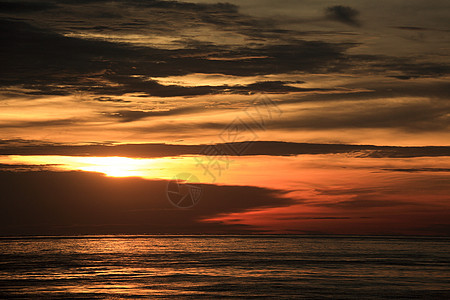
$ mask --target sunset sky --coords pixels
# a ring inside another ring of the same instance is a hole
[[[121,0],[0,1],[0,188],[0,235],[99,234],[186,234],[263,233],[410,235],[450,235],[450,2],[445,0],[349,1],[286,0],[196,1]],[[187,209],[174,207],[169,200],[172,180],[182,174],[193,175],[192,183],[202,191],[198,203]]]

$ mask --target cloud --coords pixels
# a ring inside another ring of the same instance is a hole
[[[95,234],[109,233],[144,234],[158,234],[162,233],[175,234],[190,233],[190,234],[250,232],[243,226],[236,226],[217,223],[204,223],[199,220],[223,213],[241,212],[252,209],[290,205],[292,200],[277,196],[278,191],[254,187],[202,185],[203,195],[197,206],[192,209],[184,210],[173,208],[167,199],[166,193],[167,181],[152,181],[135,178],[109,178],[96,173],[39,171],[33,172],[0,172],[0,183],[2,190],[2,200],[0,204],[0,235]],[[240,201],[243,197],[247,201]]]
[[[449,93],[444,88],[446,84],[435,91],[431,91],[427,98],[426,85],[419,88],[413,86],[411,91],[407,91],[405,86],[397,90],[395,86],[392,90],[387,87],[383,90],[377,91],[351,92],[305,95],[293,95],[285,100],[280,101],[281,107],[287,107],[291,102],[299,105],[289,107],[289,111],[280,118],[270,119],[270,130],[313,130],[322,131],[327,130],[350,129],[358,130],[369,129],[394,130],[413,134],[429,132],[446,133],[450,128],[450,105],[445,95]],[[222,130],[228,126],[230,121],[224,121],[211,119],[202,121],[191,121],[182,123],[183,128],[194,131],[202,129]],[[133,128],[137,132],[143,132],[158,131],[173,132],[180,123],[174,124],[166,123],[137,127]],[[259,131],[257,124],[249,118],[243,119],[248,127]],[[305,101],[318,101],[313,106],[309,106]],[[405,94],[401,96],[404,88]],[[428,85],[430,87],[439,85]],[[358,101],[364,99],[368,101]]]
[[[325,190],[321,192],[324,195],[333,195],[346,196],[344,200],[339,200],[332,202],[316,202],[311,204],[314,206],[343,209],[346,210],[368,210],[380,208],[392,208],[402,206],[422,206],[422,203],[400,199],[392,198],[390,193],[386,191],[386,187],[383,188],[378,188],[371,191],[369,190],[347,189],[343,189],[335,191],[329,191]],[[398,190],[395,190],[390,192],[398,195]]]
[[[263,46],[259,47],[244,47],[237,49],[213,45],[195,44],[184,49],[168,50],[149,47],[134,47],[126,44],[64,36],[46,29],[38,28],[22,22],[2,20],[0,24],[0,41],[9,47],[2,48],[1,59],[3,70],[0,82],[2,86],[19,86],[30,90],[29,94],[70,94],[79,90],[100,94],[105,97],[109,95],[119,95],[135,92],[144,92],[149,95],[163,97],[190,96],[221,93],[274,92],[290,92],[303,90],[278,81],[261,82],[245,86],[223,86],[213,87],[209,86],[185,87],[174,85],[165,86],[146,78],[184,75],[194,73],[220,73],[228,75],[246,76],[297,71],[322,72],[341,64],[342,52],[351,46],[347,44],[335,44],[320,42],[298,41],[292,44]],[[226,58],[244,57],[236,60],[209,60],[209,53]],[[247,57],[261,57],[257,59],[247,59]]]
[[[393,28],[404,30],[416,31],[420,31],[429,30],[429,29],[421,27],[409,26],[398,26]]]
[[[331,93],[311,94],[305,95],[301,97],[293,97],[290,99],[283,100],[283,103],[295,103],[309,101],[358,101],[373,100],[405,97],[414,98],[420,97],[441,100],[446,100],[435,104],[438,105],[447,106],[447,100],[450,96],[450,83],[446,80],[434,80],[420,79],[405,81],[403,77],[401,81],[395,80],[383,81],[378,78],[372,81],[356,81],[342,86],[346,90],[336,90]],[[412,77],[407,77],[411,79]]]
[[[326,17],[331,20],[337,21],[345,24],[353,26],[358,27],[361,25],[357,17],[359,15],[359,11],[355,9],[348,6],[336,5],[338,6],[334,6],[326,8]]]
[[[70,119],[49,120],[41,121],[23,121],[4,123],[0,123],[0,128],[8,129],[15,128],[42,128],[49,127],[66,126],[70,126],[79,124],[83,123],[81,119],[72,119],[68,118]]]
[[[109,97],[103,96],[101,97],[97,97],[92,100],[94,100],[100,102],[105,102],[122,103],[131,103],[131,101],[120,99]]]
[[[120,110],[107,114],[111,117],[116,118],[120,120],[120,122],[131,122],[139,120],[144,118],[151,117],[157,117],[177,115],[187,114],[201,111],[205,108],[198,106],[190,106],[186,107],[182,107],[164,111],[148,111],[126,110]]]
[[[55,165],[23,165],[5,164],[1,164],[0,162],[0,172],[10,171],[13,172],[21,172],[38,171],[42,171],[47,170]]]
[[[439,98],[430,97],[432,99],[420,98],[423,91],[414,88],[409,92],[405,92],[404,97],[399,96],[402,94],[394,91],[379,92],[344,93],[340,95],[323,95],[313,96],[309,99],[331,99],[335,101],[323,103],[320,108],[316,109],[301,110],[301,106],[297,113],[291,113],[291,117],[285,117],[271,121],[271,128],[282,129],[307,129],[318,130],[343,128],[352,128],[356,129],[369,128],[399,129],[405,132],[416,132],[447,131],[450,127],[450,106],[443,96],[449,92],[430,92],[429,96],[436,94]],[[371,99],[371,101],[365,101],[363,105],[356,99]],[[308,95],[297,100],[308,99]],[[413,95],[414,90],[418,91],[417,95]],[[346,102],[340,104],[340,99]],[[393,102],[392,98],[399,98]]]
[[[34,12],[51,9],[57,7],[55,4],[46,2],[32,2],[10,1],[0,1],[0,13],[27,13]]]
[[[418,204],[402,201],[389,200],[377,199],[366,199],[360,196],[358,196],[350,200],[340,201],[335,203],[317,204],[318,206],[333,207],[343,209],[362,209],[379,208],[383,208],[399,206],[414,205]]]
[[[59,1],[53,13],[30,14],[26,22],[4,18],[0,20],[0,42],[7,46],[0,49],[2,70],[0,85],[4,87],[21,86],[25,93],[36,95],[66,95],[82,90],[103,97],[120,96],[127,93],[140,92],[150,96],[161,97],[193,96],[223,94],[241,94],[258,92],[277,93],[287,93],[306,92],[319,89],[304,89],[291,85],[288,81],[268,80],[241,86],[202,86],[186,87],[175,85],[164,85],[148,79],[152,77],[182,76],[195,73],[243,76],[258,76],[278,74],[301,73],[327,74],[336,72],[365,74],[369,72],[383,74],[403,79],[422,77],[443,76],[450,73],[448,64],[440,62],[412,62],[410,58],[390,57],[386,55],[363,55],[349,54],[348,50],[361,46],[360,42],[331,42],[327,40],[303,40],[305,33],[278,28],[272,20],[253,17],[240,13],[237,6],[229,4],[205,4],[176,1],[82,1]],[[334,6],[327,9],[329,18],[356,25],[355,9],[342,6]]]
[[[450,172],[450,169],[446,168],[385,168],[387,169],[382,169],[387,171],[402,172],[412,173],[423,172]]]
[[[18,142],[14,140],[10,141],[4,140],[0,142],[0,155],[57,155],[80,156],[122,156],[140,158],[148,158],[185,155],[195,155],[202,154],[207,145],[202,145],[160,144],[156,143],[148,144],[123,144],[119,145],[105,144],[79,145],[50,144],[42,143],[35,141],[22,141]],[[246,156],[257,155],[286,156],[308,154],[319,154],[348,153],[361,158],[398,158],[429,157],[450,156],[450,146],[404,147],[361,145],[333,144],[321,144],[299,143],[268,141],[256,141],[251,143],[247,150],[241,154]],[[225,149],[240,149],[247,145],[247,141],[242,143],[236,143],[216,144],[217,147]]]
[[[287,220],[287,221],[291,220],[295,221],[296,220],[344,220],[353,219],[350,217],[338,217],[332,216],[314,217],[303,217],[300,216],[296,217],[281,217],[276,219],[281,220]]]

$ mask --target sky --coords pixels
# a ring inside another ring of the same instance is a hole
[[[450,44],[449,1],[386,1],[248,0],[221,2],[214,1],[104,0],[82,1],[69,0],[5,1],[0,2],[0,186],[0,235],[141,234],[238,234],[261,233],[405,235],[450,235]]]

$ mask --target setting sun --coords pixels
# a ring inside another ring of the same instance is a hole
[[[108,176],[115,177],[123,177],[138,176],[142,176],[143,172],[142,168],[144,163],[138,159],[134,159],[125,157],[87,157],[80,160],[87,165],[79,168],[79,169],[85,171],[98,172],[103,173]]]
[[[51,166],[56,169],[67,170],[75,170],[91,172],[99,172],[111,177],[149,177],[154,164],[153,159],[137,159],[125,157],[88,157],[54,156],[27,156],[23,157],[17,156],[10,156],[5,159],[0,159],[0,163],[19,164],[29,164],[45,166]]]

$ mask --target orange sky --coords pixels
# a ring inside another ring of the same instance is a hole
[[[12,4],[0,13],[1,64],[0,81],[0,174],[5,181],[1,205],[8,214],[2,234],[61,233],[68,231],[94,233],[101,227],[107,232],[177,232],[170,224],[146,223],[144,211],[169,210],[160,202],[168,188],[163,184],[181,173],[194,174],[205,190],[201,206],[185,211],[174,210],[164,216],[189,232],[245,232],[355,234],[411,234],[450,235],[450,143],[450,80],[448,1],[436,1],[433,6],[421,1],[347,1],[344,6],[315,1],[230,1],[226,4],[203,0],[199,1],[127,1],[76,3],[55,1]],[[139,227],[129,215],[112,219],[121,210],[115,205],[107,215],[98,210],[105,196],[120,202],[113,193],[102,194],[89,180],[107,185],[116,183],[128,211],[141,211]],[[76,186],[80,195],[52,194],[38,186],[50,186],[53,179],[70,188]],[[45,227],[44,216],[30,218],[34,206],[46,206],[52,216],[68,214],[68,220],[56,218]],[[69,212],[80,201],[84,210],[92,210],[92,218]],[[15,193],[8,189],[23,180],[23,187],[38,195]],[[139,194],[129,190],[147,183],[152,188]],[[67,206],[58,206],[65,197],[69,198]],[[154,193],[157,200],[143,204]],[[225,195],[233,197],[227,205]]]

